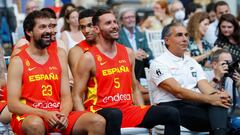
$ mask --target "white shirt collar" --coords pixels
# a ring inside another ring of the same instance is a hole
[[[179,57],[170,52],[167,48],[166,51],[167,52],[165,52],[169,58],[177,62],[179,61],[183,61],[186,60],[186,56],[185,53],[183,57]]]

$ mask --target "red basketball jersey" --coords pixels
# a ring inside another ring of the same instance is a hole
[[[83,51],[84,52],[88,51],[92,46],[88,43],[86,42],[88,41],[85,40],[81,41],[78,45]]]
[[[94,85],[92,85],[88,84],[88,89],[87,98],[85,102],[84,103],[85,108],[90,111],[95,112],[100,109],[103,108],[124,108],[133,104],[132,93],[132,69],[129,61],[128,54],[126,49],[123,45],[117,44],[117,53],[115,57],[111,59],[100,52],[96,46],[92,47],[89,51],[93,54],[95,60],[96,68],[96,75],[93,79],[94,81]]]
[[[61,77],[61,68],[60,63],[58,57],[56,53],[50,53],[50,49],[48,47],[48,53],[49,57],[46,63],[42,64],[40,64],[33,60],[28,54],[25,49],[21,51],[18,55],[21,59],[23,64],[23,68],[22,87],[22,92],[21,96],[22,102],[32,107],[37,108],[48,110],[58,110],[60,107],[60,91],[61,85],[60,87]]]

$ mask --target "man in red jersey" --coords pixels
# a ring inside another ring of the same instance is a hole
[[[179,112],[171,107],[153,106],[144,106],[143,103],[140,92],[136,88],[136,80],[134,72],[135,58],[132,50],[116,42],[118,38],[119,27],[116,19],[112,12],[105,10],[99,9],[93,17],[93,23],[95,32],[98,34],[96,47],[94,46],[81,57],[81,62],[78,63],[78,71],[75,77],[73,92],[73,95],[78,95],[78,100],[74,100],[74,108],[77,110],[86,110],[100,114],[106,119],[107,127],[108,128],[108,123],[113,123],[112,128],[114,135],[120,135],[120,127],[143,127],[150,128],[160,124],[165,125],[165,134],[172,135],[180,135],[180,129]],[[83,101],[83,95],[86,94],[84,104]]]
[[[96,45],[96,35],[94,31],[93,32],[92,18],[95,13],[95,11],[91,9],[86,9],[82,11],[81,11],[79,15],[79,24],[81,32],[82,32],[86,39],[82,41],[78,44],[72,48],[70,50],[68,56],[69,65],[73,75],[73,77],[75,72],[74,69],[76,69],[77,63],[80,58],[83,54],[84,53],[90,49],[95,43]]]
[[[103,135],[105,127],[105,120],[99,115],[91,113],[81,112],[72,112],[72,100],[68,82],[67,57],[65,51],[62,49],[58,48],[54,54],[48,47],[51,43],[51,23],[49,14],[43,11],[34,11],[28,15],[24,21],[24,26],[25,36],[29,43],[29,47],[23,50],[11,59],[8,72],[8,80],[7,84],[8,92],[8,103],[9,109],[13,114],[11,124],[13,131],[19,135],[25,134],[42,135],[52,132],[60,132],[63,134],[78,134],[85,133],[99,135]]]
[[[3,50],[0,46],[0,122],[1,122],[5,124],[9,123],[11,119],[11,114],[8,109],[6,99],[6,80],[5,76],[6,68],[6,64],[4,58]]]

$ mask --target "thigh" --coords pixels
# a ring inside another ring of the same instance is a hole
[[[178,109],[180,109],[181,125],[191,130],[196,131],[209,131],[211,128],[209,120],[208,110],[207,106],[199,104],[184,103],[182,107]]]
[[[151,107],[148,111],[144,117],[144,118],[140,125],[137,126],[141,127],[152,128],[157,125],[175,125],[180,126],[180,117],[178,109],[175,108],[170,106],[164,106],[158,105],[160,106],[151,106]]]
[[[17,134],[18,135],[24,135],[23,129],[24,127],[28,127],[28,123],[32,121],[38,121],[44,125],[46,127],[47,127],[49,126],[47,125],[46,124],[42,119],[43,118],[33,115],[25,114],[21,116],[17,116],[15,115],[13,116],[11,121],[11,125],[13,132]],[[48,129],[46,128],[46,132]]]
[[[69,124],[66,130],[66,131],[63,132],[64,135],[74,134],[78,133],[79,135],[79,131],[81,134],[86,134],[88,130],[89,130],[94,127],[91,126],[93,125],[98,121],[105,121],[103,117],[95,113],[89,112],[73,112],[72,117],[70,114],[68,118],[69,118]]]
[[[75,112],[70,112],[68,116],[68,124],[67,128],[63,131],[63,134],[69,135],[69,133],[70,135],[76,122],[82,114],[86,113],[84,112],[82,112],[78,111],[80,112],[73,111]]]
[[[5,106],[2,110],[0,114],[0,118],[1,118],[0,122],[7,124],[10,123],[11,119],[11,114],[8,109],[7,105],[5,105]]]
[[[120,109],[116,108],[104,108],[98,111],[97,112],[97,113],[105,118],[107,122],[116,121],[117,121],[117,120],[121,122],[122,120],[122,111]]]
[[[135,127],[141,123],[143,119],[150,107],[151,106],[132,106],[134,105],[126,107],[125,108],[121,108],[122,114],[123,114],[122,123],[122,127]]]

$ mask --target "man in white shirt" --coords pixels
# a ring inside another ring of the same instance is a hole
[[[160,106],[170,106],[174,107],[179,110],[181,119],[181,125],[191,130],[198,131],[210,131],[214,135],[225,135],[227,132],[227,109],[230,105],[230,100],[229,95],[225,92],[215,90],[208,82],[204,76],[204,73],[199,64],[195,60],[188,56],[184,54],[188,47],[188,43],[189,37],[186,28],[182,24],[176,23],[172,23],[164,28],[162,37],[164,38],[168,50],[160,56],[153,60],[150,66],[150,73],[151,79],[156,86],[157,86],[153,94],[154,96],[152,101]]]
[[[204,38],[213,46],[217,38],[217,28],[219,21],[220,17],[224,14],[226,14],[230,13],[230,10],[228,4],[224,1],[218,1],[215,5],[215,10],[217,18],[215,21],[210,24],[206,33],[205,34]]]

